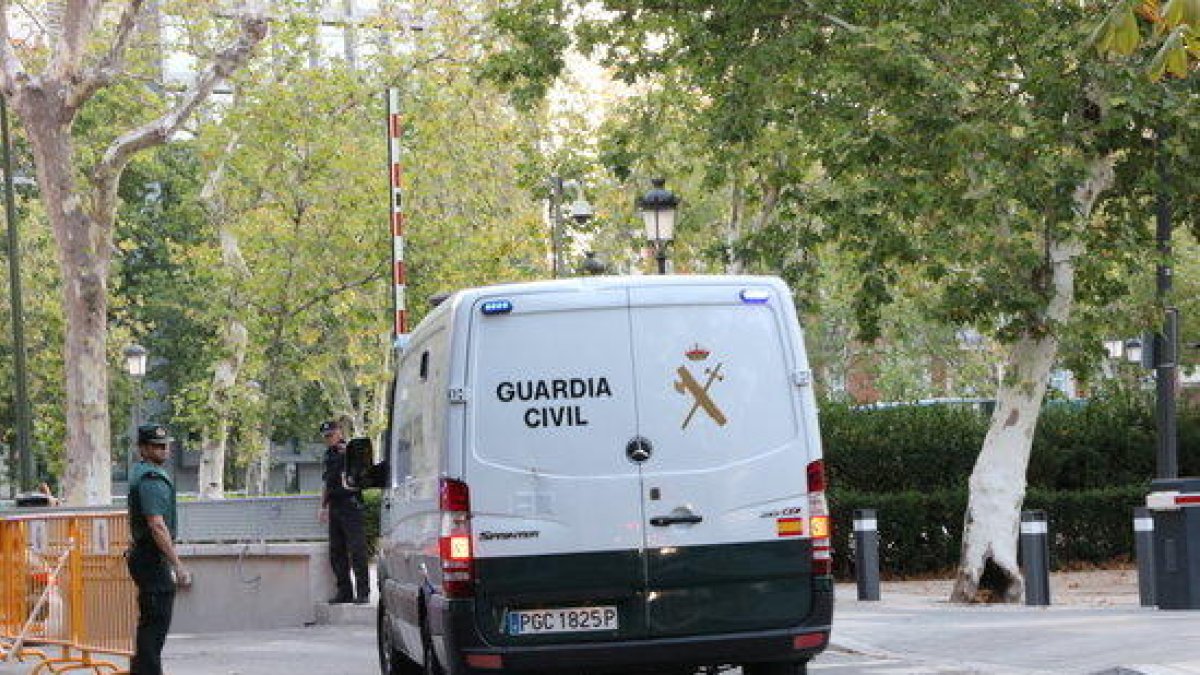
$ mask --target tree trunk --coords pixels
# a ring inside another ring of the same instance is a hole
[[[245,360],[249,340],[246,326],[235,313],[230,313],[224,333],[224,357],[215,364],[208,402],[211,423],[204,428],[201,449],[202,453],[199,471],[199,486],[202,497],[212,499],[224,498],[224,478],[231,413],[230,403]],[[217,193],[226,173],[228,158],[235,152],[240,136],[235,133],[226,145],[224,153],[213,170],[209,174],[201,191],[200,198],[210,220],[216,224],[222,264],[233,276],[244,279],[248,274],[237,236],[227,228],[224,205]],[[229,307],[234,308],[242,306],[236,283],[229,297]]]
[[[1018,602],[1023,594],[1023,580],[1017,560],[1019,517],[1026,486],[1026,474],[1034,432],[1050,373],[1056,359],[1059,343],[1056,332],[1069,317],[1074,298],[1075,259],[1084,252],[1078,241],[1049,240],[1047,244],[1050,292],[1042,331],[1036,335],[1028,331],[1011,349],[1008,360],[1007,376],[998,393],[996,410],[969,482],[970,492],[964,527],[962,551],[956,581],[950,598],[955,602]],[[1092,162],[1088,179],[1076,188],[1073,199],[1080,227],[1086,226],[1096,200],[1113,182],[1112,160],[1106,156]]]
[[[1026,472],[1034,431],[1049,375],[1057,354],[1058,340],[1053,335],[1036,338],[1027,335],[1014,346],[1009,355],[1010,376],[1001,387],[997,397],[997,407],[970,479],[970,495],[964,530],[962,555],[957,578],[951,599],[958,602],[1018,601],[1024,589],[1016,552],[1017,530],[1026,484]]]
[[[217,499],[224,497],[224,471],[230,421],[230,400],[245,359],[248,337],[248,333],[243,323],[235,318],[231,318],[224,337],[226,356],[215,365],[208,404],[213,420],[205,429],[202,444],[202,454],[199,470],[199,486],[202,498]]]
[[[112,246],[112,215],[89,213],[75,177],[74,154],[69,131],[55,117],[56,108],[44,91],[29,89],[17,96],[14,102],[19,109],[35,156],[39,185],[58,248],[66,326],[65,344],[66,424],[64,486],[63,500],[69,505],[99,505],[111,502],[111,449],[106,348],[107,324],[107,288]]]
[[[224,465],[227,452],[228,435],[227,416],[221,416],[211,427],[204,430],[201,442],[201,457],[198,469],[198,485],[201,498],[206,499],[224,499]]]

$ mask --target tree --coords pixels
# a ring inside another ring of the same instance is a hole
[[[192,266],[214,270],[217,301],[204,316],[217,335],[206,378],[193,378],[178,389],[176,409],[201,439],[201,490],[214,497],[225,488],[223,453],[237,441],[232,463],[247,470],[247,488],[261,490],[267,474],[270,442],[310,438],[318,415],[345,417],[357,434],[373,436],[386,424],[386,393],[391,374],[390,237],[387,218],[386,141],[381,129],[385,86],[402,86],[406,110],[405,158],[410,310],[414,322],[428,310],[424,297],[457,287],[530,276],[544,249],[537,206],[524,191],[526,149],[532,146],[538,128],[512,111],[493,87],[480,85],[473,74],[481,47],[487,40],[472,9],[454,1],[435,4],[437,20],[418,35],[410,35],[395,17],[380,15],[355,27],[387,37],[392,47],[351,64],[335,58],[314,67],[308,59],[318,22],[299,13],[274,23],[270,51],[278,58],[257,62],[234,78],[235,96],[218,119],[198,130],[205,183],[200,195],[207,224],[207,244],[193,250]]]
[[[1165,4],[1155,0],[1118,0],[1111,8],[1092,32],[1089,42],[1102,54],[1129,57],[1145,46],[1156,47],[1146,67],[1149,76],[1156,81],[1166,78],[1185,78],[1195,68],[1200,52],[1200,6],[1191,0],[1168,0]],[[1140,25],[1143,21],[1151,26],[1150,35],[1144,35]]]
[[[156,102],[157,115],[117,136],[98,158],[86,157],[79,152],[71,130],[78,113],[95,94],[128,75],[126,57],[132,42],[146,31],[144,0],[127,0],[114,27],[98,0],[70,0],[61,6],[60,29],[49,37],[49,51],[29,50],[19,52],[10,32],[8,1],[0,1],[0,90],[22,122],[34,154],[38,182],[59,253],[66,321],[65,371],[66,391],[66,471],[63,479],[65,500],[72,504],[103,504],[109,502],[109,429],[106,345],[109,270],[112,257],[112,231],[120,176],[133,154],[168,141],[221,81],[248,60],[254,47],[266,35],[267,20],[256,16],[241,16],[235,40],[214,55],[189,89],[172,102]]]
[[[972,327],[1004,344],[1005,376],[997,393],[998,407],[972,477],[962,561],[954,593],[955,600],[1016,599],[1022,591],[1015,544],[1030,444],[1050,370],[1057,361],[1063,334],[1091,335],[1085,355],[1099,355],[1098,325],[1081,325],[1074,306],[1103,307],[1128,292],[1128,274],[1143,257],[1144,232],[1125,223],[1146,223],[1151,151],[1143,137],[1151,119],[1164,114],[1191,129],[1182,105],[1169,106],[1138,74],[1104,67],[1077,50],[1081,34],[1097,22],[1103,10],[1092,3],[907,3],[880,14],[877,3],[858,0],[831,3],[605,2],[602,11],[586,11],[579,2],[514,1],[497,19],[518,46],[493,61],[493,77],[535,98],[561,69],[563,50],[573,44],[596,51],[618,78],[641,81],[650,92],[677,86],[690,93],[692,127],[712,149],[703,156],[718,167],[731,167],[730,155],[748,163],[759,179],[747,185],[758,204],[772,204],[776,224],[760,231],[788,233],[769,245],[780,268],[790,245],[829,241],[858,260],[855,306],[859,340],[873,342],[893,301],[905,289],[926,295],[928,315],[953,329]],[[1186,156],[1187,136],[1180,132],[1171,151],[1177,161]],[[757,238],[738,233],[741,247]]]

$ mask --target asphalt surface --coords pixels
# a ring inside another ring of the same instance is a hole
[[[1200,611],[1163,611],[1139,607],[1128,594],[1089,604],[1066,604],[1047,607],[950,605],[939,593],[915,593],[885,584],[881,602],[859,602],[852,585],[839,585],[831,647],[810,666],[810,673],[842,675],[949,675],[975,673],[995,675],[1200,675]],[[371,607],[357,609],[360,616],[342,616],[341,620],[359,622],[355,625],[328,625],[258,632],[170,636],[164,655],[169,675],[366,675],[378,672]],[[0,665],[0,675],[28,674],[32,666]]]

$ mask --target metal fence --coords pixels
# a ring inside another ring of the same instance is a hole
[[[178,504],[179,526],[178,540],[188,543],[221,543],[315,541],[325,540],[328,536],[328,526],[318,521],[317,514],[321,499],[317,494],[216,500],[184,501]]]
[[[125,567],[124,551],[130,536],[124,512],[54,512],[40,510],[25,514],[0,516],[0,653],[5,661],[35,661],[34,672],[85,669],[114,672],[121,668],[96,656],[131,656],[136,613],[136,590]]]

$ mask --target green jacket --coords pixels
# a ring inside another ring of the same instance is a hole
[[[173,540],[177,537],[176,491],[173,482],[164,469],[152,463],[143,461],[135,465],[130,485],[127,503],[131,537],[134,547],[143,547],[157,549],[147,522],[147,516],[159,515],[163,517]]]

